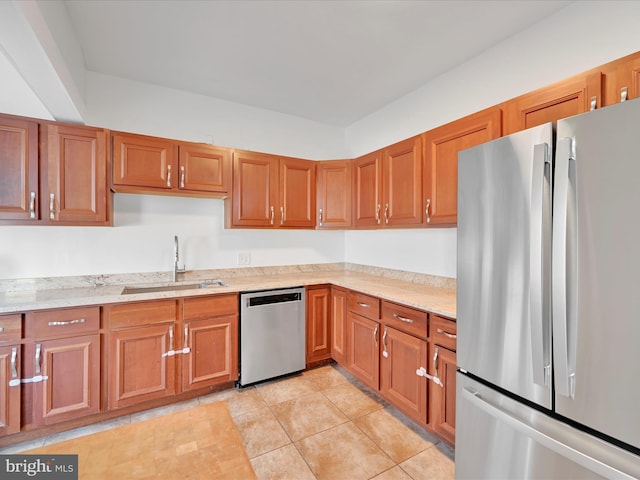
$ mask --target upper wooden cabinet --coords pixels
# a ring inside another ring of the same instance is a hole
[[[168,194],[224,198],[228,195],[231,183],[231,150],[207,145],[182,142],[176,142],[167,139],[122,133],[113,134],[113,161],[114,171],[112,187],[117,192]]]
[[[0,116],[0,223],[11,224],[106,225],[110,225],[110,197],[107,184],[107,131],[90,127],[32,120],[9,116]]]
[[[317,162],[317,229],[328,229],[337,228],[346,229],[352,227],[352,176],[353,162],[349,160],[337,160],[333,161],[323,161]]]
[[[635,53],[599,67],[604,76],[603,99],[602,105],[607,106],[640,96],[640,52]]]
[[[600,107],[602,103],[602,73],[598,71],[582,76],[577,76],[531,92],[503,103],[504,118],[503,129],[505,135],[539,125],[575,115]]]
[[[492,107],[429,131],[423,134],[424,155],[423,184],[423,204],[425,215],[425,224],[432,226],[455,226],[457,222],[457,187],[458,155],[459,151],[499,137],[501,133],[501,110],[496,107]]]
[[[355,228],[402,227],[419,226],[422,221],[422,210],[421,206],[422,190],[422,138],[417,136],[392,145],[382,150],[368,154],[354,161],[354,197]]]
[[[226,204],[227,212],[226,219],[228,227],[258,227],[271,228],[286,227],[315,228],[316,183],[315,162],[306,160],[242,151],[235,151],[233,157],[233,194]]]

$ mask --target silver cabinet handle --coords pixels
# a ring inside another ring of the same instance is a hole
[[[381,205],[379,204],[377,204],[375,218],[377,224],[379,224],[381,223],[380,218],[380,213]]]
[[[385,358],[388,357],[388,354],[386,346],[387,329],[387,327],[385,326],[383,334],[382,342],[383,346],[383,355]]]
[[[273,225],[274,225],[274,207],[272,206],[270,206],[270,224]]]
[[[321,207],[319,210],[319,226],[322,226],[323,224],[323,210]]]
[[[385,205],[384,215],[385,219],[385,224],[388,224],[389,222],[388,212],[389,210],[389,205],[387,202]]]
[[[172,351],[174,350],[174,329],[173,325],[172,325],[169,330],[169,350]]]
[[[10,363],[11,373],[11,378],[14,379],[18,377],[17,366],[17,347],[13,347],[11,353],[11,359]]]
[[[183,347],[183,351],[187,349],[188,347],[188,331],[189,329],[188,324],[185,324],[184,327],[184,334]]]
[[[5,328],[4,327],[0,327],[0,333],[4,332]]]
[[[430,223],[430,205],[431,201],[429,197],[426,201],[426,205],[425,209],[426,219],[427,223]]]
[[[404,317],[396,313],[393,314],[394,318],[395,318],[401,321],[412,324],[413,322],[414,324],[414,320],[406,317]]]
[[[180,168],[180,188],[185,188],[185,167],[183,164]]]
[[[376,324],[373,334],[375,342],[375,345],[378,346],[378,340],[377,336],[378,332],[378,324]]]
[[[51,192],[50,196],[49,209],[49,218],[52,220],[56,219],[55,218],[55,194]]]
[[[596,109],[597,105],[597,96],[592,96],[590,100],[590,110],[592,111]]]
[[[355,302],[360,306],[364,308],[369,308],[370,306],[370,305],[359,301]]]
[[[40,343],[36,344],[36,349],[34,362],[35,368],[35,374],[37,375],[41,375],[41,367],[40,363],[41,349],[42,345]]]
[[[436,346],[434,353],[433,361],[433,365],[434,369],[435,377],[439,377],[437,369],[437,363],[439,352],[439,350]]]
[[[285,215],[284,208],[282,205],[280,208],[281,218],[280,225],[283,225],[285,220]]]
[[[626,87],[622,87],[621,90],[621,97],[620,102],[623,102],[627,100],[628,98],[628,88]]]
[[[86,322],[86,318],[79,318],[81,319],[76,319],[68,321],[54,321],[48,322],[49,327],[50,326],[63,326],[75,324],[81,324]]]
[[[437,328],[437,333],[441,334],[451,339],[455,339],[457,338],[456,334],[452,334],[447,332],[440,328]]]
[[[171,165],[167,165],[167,179],[166,186],[170,188],[171,186]]]
[[[36,218],[36,192],[30,192],[30,193],[29,214],[30,218]]]

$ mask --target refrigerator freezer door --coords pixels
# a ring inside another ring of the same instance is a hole
[[[459,367],[498,386],[551,410],[551,325],[550,304],[551,228],[552,124],[545,124],[459,152],[458,174],[457,319],[458,330],[457,359]]]
[[[640,450],[640,384],[638,374],[640,363],[640,190],[640,101],[632,100],[614,106],[559,121],[557,128],[558,145],[555,176],[553,242],[553,318],[556,397],[556,411],[562,415],[634,447]]]
[[[476,382],[463,374],[458,373],[457,388],[456,469],[456,479],[480,479],[575,479],[610,478],[623,479],[640,478],[640,457],[588,435]]]

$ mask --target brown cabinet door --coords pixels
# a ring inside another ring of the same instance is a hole
[[[182,390],[186,391],[236,380],[238,376],[238,315],[230,315],[184,322],[182,360]]]
[[[336,362],[343,366],[347,366],[347,291],[336,287],[331,287],[331,300],[330,304],[331,312],[331,356]]]
[[[347,367],[350,372],[362,381],[368,386],[376,390],[379,388],[379,323],[352,312],[347,314],[348,330],[347,336],[348,342],[348,362]]]
[[[174,348],[175,333],[175,324],[161,324],[114,331],[109,333],[109,402],[109,408],[114,409],[158,398],[174,395],[176,386],[175,369],[175,356],[167,353]]]
[[[38,123],[21,119],[0,115],[0,220],[35,220],[40,218],[38,206],[40,202],[38,184]]]
[[[430,374],[438,376],[444,385],[440,386],[433,383],[431,385],[431,392],[430,417],[429,422],[434,430],[452,445],[455,444],[456,389],[456,353],[440,346],[435,345],[433,349],[432,359],[430,367]]]
[[[352,161],[346,160],[317,162],[317,229],[350,228],[352,224]]]
[[[276,208],[278,208],[278,157],[269,155],[251,152],[235,151],[233,157],[232,226],[263,227],[274,227],[276,223]]]
[[[381,223],[382,193],[381,189],[382,163],[382,152],[378,151],[364,156],[354,160],[354,186],[353,190],[354,212],[354,226],[357,228],[367,228],[378,227]]]
[[[595,107],[600,107],[602,98],[602,76],[599,71],[585,76],[574,77],[537,90],[503,103],[504,117],[504,125],[503,130],[505,135],[546,123],[555,121],[591,110],[592,101],[595,102]]]
[[[421,137],[417,136],[398,143],[389,147],[384,150],[383,175],[383,199],[382,214],[384,226],[419,226],[422,222],[422,146]]]
[[[142,187],[150,187],[162,190],[169,190],[178,186],[179,174],[177,170],[177,147],[172,141],[160,138],[129,134],[119,133],[113,135],[113,184],[117,191],[117,186]]]
[[[330,320],[331,306],[331,291],[330,287],[322,287],[320,288],[310,288],[307,292],[306,307],[307,311],[306,315],[307,319],[306,328],[306,363],[308,364],[330,358],[331,354],[331,324]]]
[[[424,169],[423,173],[424,189],[423,207],[425,211],[425,224],[433,226],[455,226],[457,222],[457,195],[458,155],[459,151],[499,137],[501,130],[501,109],[493,107],[429,131],[423,134],[424,154]]]
[[[47,165],[48,189],[43,192],[43,215],[51,221],[87,224],[107,224],[108,217],[107,151],[107,134],[104,130],[86,127],[49,124],[47,128]]]
[[[21,386],[20,345],[0,346],[0,436],[16,433],[20,431],[21,421],[21,410],[20,406],[21,394]]]
[[[416,374],[417,369],[426,368],[427,352],[427,345],[425,341],[389,327],[385,326],[383,330],[381,345],[382,350],[381,357],[381,393],[386,399],[400,410],[418,422],[426,424],[427,418],[427,379]]]
[[[43,341],[36,341],[34,354],[35,361],[34,374],[37,378],[39,368],[43,379],[39,382],[34,382],[34,403],[33,407],[34,425],[39,426],[51,424],[100,412],[100,334],[91,335]]]
[[[276,214],[278,221],[278,226],[285,227],[311,228],[315,227],[316,197],[316,165],[314,161],[291,158],[281,158],[280,162],[279,185],[279,195],[280,199],[279,210]]]
[[[194,144],[179,144],[179,170],[178,189],[225,194],[229,193],[231,186],[232,170],[230,150],[211,146]]]
[[[622,63],[617,67],[616,78],[616,82],[610,82],[615,84],[615,94],[613,103],[619,102],[623,99],[631,99],[640,97],[640,54],[635,54]]]

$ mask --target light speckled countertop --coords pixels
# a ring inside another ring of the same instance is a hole
[[[349,264],[321,264],[315,265],[215,270],[201,270],[188,272],[178,284],[198,282],[209,279],[221,279],[226,285],[197,289],[131,294],[122,295],[124,285],[138,286],[169,285],[167,272],[146,274],[102,275],[37,279],[0,280],[0,314],[37,310],[169,298],[177,298],[194,296],[322,284],[332,284],[452,318],[456,317],[455,279]]]

